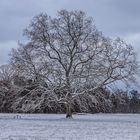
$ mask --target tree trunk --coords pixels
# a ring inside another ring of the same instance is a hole
[[[66,108],[66,118],[72,118],[72,113],[71,104],[69,103],[67,103]]]

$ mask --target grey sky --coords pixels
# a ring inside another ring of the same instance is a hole
[[[111,37],[118,37],[118,36],[123,38],[133,45],[139,54],[138,54],[140,59],[140,50],[139,46],[140,42],[140,15],[139,17],[140,9],[140,1],[138,0],[0,0],[0,20],[1,18],[0,25],[0,64],[6,63],[8,59],[8,53],[10,52],[11,48],[17,47],[17,44],[18,40],[22,41],[25,39],[22,35],[23,29],[27,27],[33,17],[34,16],[42,12],[46,12],[48,15],[55,16],[58,10],[64,9],[73,10],[82,10],[86,12],[88,16],[92,16],[93,17],[95,21],[95,25],[97,26],[98,30],[102,31],[104,35]]]

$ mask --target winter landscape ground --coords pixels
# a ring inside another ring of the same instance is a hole
[[[65,115],[63,114],[8,114],[0,114],[0,140],[140,140],[140,115],[138,114],[103,114],[99,113],[101,114],[79,114],[73,115],[73,119],[65,119]]]

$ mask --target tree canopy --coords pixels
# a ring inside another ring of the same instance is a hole
[[[135,81],[135,76],[137,72],[138,68],[138,64],[136,60],[136,56],[133,47],[121,39],[119,38],[113,40],[102,35],[102,33],[97,30],[92,18],[87,16],[84,12],[80,11],[72,11],[62,10],[58,12],[57,17],[53,18],[43,13],[34,17],[30,24],[24,32],[24,35],[28,37],[28,42],[26,45],[20,44],[19,48],[12,51],[11,56],[11,62],[12,66],[16,69],[17,75],[23,76],[23,75],[27,78],[33,79],[39,82],[44,81],[51,92],[51,94],[55,94],[56,98],[57,101],[66,105],[66,109],[67,117],[72,117],[71,108],[72,104],[75,98],[77,98],[82,95],[87,95],[91,91],[95,92],[98,89],[109,86],[117,81],[121,81],[126,82],[131,81]],[[61,94],[61,95],[55,93],[57,88]]]

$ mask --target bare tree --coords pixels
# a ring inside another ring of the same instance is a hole
[[[91,91],[97,91],[97,89],[107,86],[119,80],[124,81],[133,80],[134,82],[135,78],[134,77],[137,71],[137,64],[134,51],[132,47],[120,39],[112,40],[104,37],[96,28],[93,22],[92,18],[87,17],[85,13],[81,11],[75,11],[69,12],[65,10],[60,10],[58,14],[57,18],[52,18],[45,14],[41,14],[35,17],[34,18],[29,26],[25,31],[25,35],[29,38],[30,45],[30,49],[34,52],[34,58],[38,60],[34,62],[36,63],[30,62],[33,60],[27,57],[32,55],[32,51],[28,52],[25,57],[22,57],[21,62],[19,60],[19,63],[24,71],[27,71],[31,68],[30,74],[32,70],[37,74],[42,70],[42,75],[44,75],[46,80],[49,84],[52,91],[52,94],[56,92],[57,88],[62,94],[56,97],[57,101],[66,105],[66,117],[72,117],[72,104],[75,98],[84,94],[86,95]],[[43,68],[40,70],[36,72],[36,67]],[[16,56],[12,56],[15,64]],[[24,45],[21,49],[25,49]],[[17,50],[16,54],[21,50]],[[20,55],[16,55],[21,57],[22,53]],[[28,64],[26,66],[25,62]]]
[[[12,69],[11,65],[5,64],[6,65],[1,65],[0,68],[0,81],[4,84],[9,85],[7,84],[11,84],[13,76],[14,71]]]

